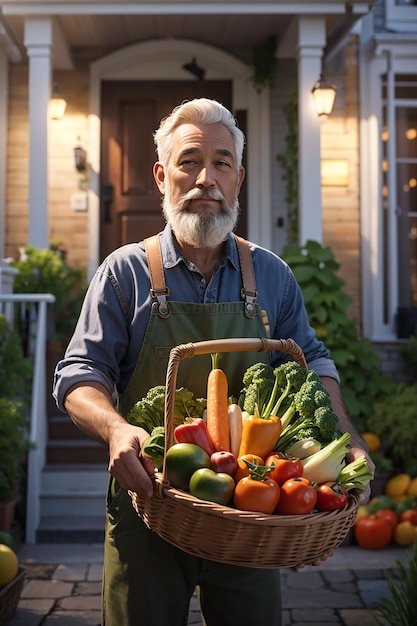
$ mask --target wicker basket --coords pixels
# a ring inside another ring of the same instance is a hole
[[[9,584],[0,589],[0,626],[5,625],[15,614],[18,604],[26,575],[26,568],[20,567],[16,576]]]
[[[170,486],[164,466],[162,472],[156,473],[154,479],[154,493],[150,498],[143,493],[130,493],[135,510],[148,527],[157,533],[165,540],[192,555],[234,565],[266,569],[290,567],[303,563],[309,564],[340,545],[354,523],[358,506],[358,499],[355,494],[350,495],[348,504],[342,509],[330,512],[314,513],[307,515],[267,515],[239,510],[198,499],[190,494]],[[291,354],[295,361],[306,366],[304,356],[299,346],[292,340],[240,339],[225,339],[214,341],[206,341],[181,345],[171,349],[166,378],[165,428],[165,452],[174,444],[173,423],[174,400],[178,367],[182,359],[214,352],[260,351],[275,350]]]

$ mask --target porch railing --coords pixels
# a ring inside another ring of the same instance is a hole
[[[26,543],[36,543],[36,531],[39,525],[40,515],[41,475],[45,464],[47,435],[46,396],[46,350],[47,328],[47,306],[55,301],[55,297],[50,294],[0,294],[0,312],[4,314],[9,323],[15,327],[24,316],[27,333],[25,351],[28,357],[32,358],[33,366],[30,414],[30,428],[29,437],[34,446],[28,455],[27,476],[26,519]]]

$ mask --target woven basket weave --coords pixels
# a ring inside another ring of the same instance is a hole
[[[18,604],[26,575],[26,568],[20,567],[16,576],[9,584],[1,588],[0,589],[0,626],[7,623],[15,614]]]
[[[309,564],[340,545],[354,523],[358,507],[358,497],[350,493],[348,504],[341,510],[304,515],[267,515],[239,510],[198,499],[190,494],[172,487],[166,477],[165,463],[163,470],[154,475],[154,494],[150,498],[143,493],[130,493],[135,510],[148,527],[170,543],[192,555],[228,564],[265,569],[292,567],[302,563]],[[178,367],[182,359],[215,352],[261,351],[274,350],[290,354],[298,364],[307,366],[301,348],[292,340],[242,339],[224,339],[215,341],[206,341],[181,345],[171,349],[166,378],[165,422],[165,453],[174,443],[173,411]]]

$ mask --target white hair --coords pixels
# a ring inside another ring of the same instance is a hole
[[[167,165],[172,151],[173,141],[173,133],[177,127],[184,123],[201,124],[210,124],[221,123],[228,129],[232,136],[234,142],[238,166],[242,165],[243,150],[245,141],[245,137],[243,133],[237,125],[237,122],[232,113],[220,103],[215,100],[204,98],[200,98],[185,102],[173,109],[170,115],[162,120],[159,127],[154,134],[154,139],[156,146],[159,161],[164,165]]]

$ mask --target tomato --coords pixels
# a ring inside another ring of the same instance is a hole
[[[238,465],[236,457],[230,452],[226,451],[217,451],[212,454],[210,458],[211,462],[211,468],[216,472],[223,472],[233,477],[235,475]]]
[[[209,468],[211,467],[210,457],[207,452],[198,446],[191,443],[178,443],[169,448],[166,455],[166,470],[167,478],[171,485],[179,489],[188,490],[189,486],[189,482],[192,475],[196,470],[204,467]]]
[[[411,546],[417,538],[417,526],[413,525],[410,521],[401,521],[397,526],[394,533],[394,540],[398,545],[405,546]]]
[[[234,504],[237,509],[249,511],[254,511],[269,514],[273,514],[280,497],[280,488],[277,482],[267,477],[262,480],[255,479],[250,476],[246,476],[239,481],[236,485],[234,495]]]
[[[409,509],[400,514],[400,520],[401,522],[405,521],[409,521],[413,525],[417,526],[417,509]]]
[[[229,504],[232,498],[235,487],[235,483],[233,477],[226,473],[222,472],[217,472],[208,468],[200,468],[193,473],[190,479],[189,488],[191,494],[200,499],[218,503],[224,505]]]
[[[274,452],[267,456],[265,460],[265,465],[268,466],[274,465],[274,469],[269,473],[269,477],[276,481],[280,486],[288,479],[303,475],[303,466],[301,460],[289,454],[281,452]]]
[[[392,531],[393,534],[399,521],[396,512],[391,509],[379,509],[375,514],[376,517],[385,519],[390,524]]]
[[[318,485],[316,508],[320,511],[327,511],[336,510],[344,507],[347,503],[349,499],[349,495],[347,490],[342,484],[332,481],[326,482]]]
[[[249,471],[248,467],[245,462],[246,460],[252,463],[256,462],[260,465],[264,465],[264,460],[260,456],[252,454],[246,454],[241,456],[237,458],[238,467],[234,475],[235,483],[239,482],[243,478],[249,475]]]
[[[390,523],[385,519],[381,517],[377,518],[375,514],[371,514],[358,520],[354,527],[354,533],[356,540],[361,547],[365,549],[377,550],[385,548],[391,542],[392,536],[392,529]]]
[[[307,479],[303,479],[299,477],[295,477],[286,481],[281,487],[280,497],[275,511],[280,514],[290,515],[295,514],[297,515],[308,514],[312,511],[316,503],[317,497],[317,492],[315,488]]]

